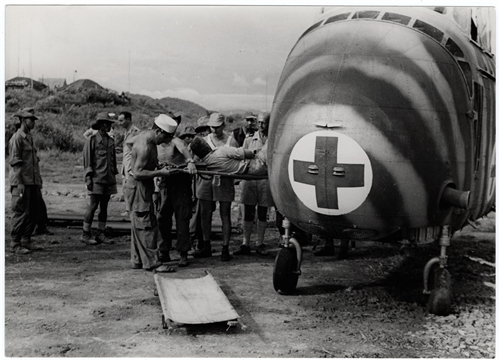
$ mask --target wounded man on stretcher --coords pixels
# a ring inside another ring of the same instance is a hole
[[[242,174],[256,176],[267,176],[267,143],[259,152],[255,153],[253,151],[241,148],[225,147],[214,149],[202,138],[197,137],[191,142],[190,147],[193,153],[205,164],[208,171],[224,172],[230,174]]]

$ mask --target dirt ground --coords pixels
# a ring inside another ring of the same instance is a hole
[[[272,277],[274,260],[278,250],[278,233],[275,228],[268,228],[266,243],[272,248],[269,255],[234,256],[230,262],[220,262],[220,234],[214,234],[216,255],[208,259],[191,259],[188,268],[177,268],[177,272],[162,277],[203,277],[206,269],[214,276],[246,327],[227,328],[225,324],[179,328],[172,331],[162,329],[160,300],[154,294],[155,286],[152,272],[129,269],[129,235],[115,234],[113,245],[86,246],[79,241],[80,229],[51,226],[54,236],[39,236],[34,239],[44,249],[28,255],[14,255],[5,247],[5,357],[270,357],[441,358],[493,358],[495,354],[495,269],[486,262],[495,263],[495,212],[480,220],[478,230],[469,226],[454,236],[448,255],[454,293],[452,314],[444,318],[426,314],[422,291],[422,270],[427,261],[438,254],[438,247],[434,244],[413,249],[402,255],[398,246],[359,241],[347,260],[338,260],[334,257],[315,257],[312,250],[316,240],[305,248],[301,275],[295,295],[279,295],[273,290]],[[50,212],[82,215],[87,200],[82,183],[62,184],[49,179],[44,185],[44,196]],[[5,238],[9,240],[10,218],[10,194],[6,191],[6,217]],[[117,198],[110,205],[111,215],[118,215],[125,207]],[[232,234],[231,253],[238,248],[242,235]],[[221,222],[215,217],[215,230]]]

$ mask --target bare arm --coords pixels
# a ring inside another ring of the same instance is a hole
[[[197,172],[196,167],[195,167],[193,158],[189,150],[185,144],[181,139],[177,138],[173,138],[172,141],[181,154],[184,156],[188,163],[187,162],[187,167],[189,174],[194,174]]]
[[[134,143],[132,150],[132,171],[133,175],[136,180],[141,180],[150,179],[155,177],[159,177],[168,176],[175,173],[179,173],[179,170],[173,169],[167,169],[165,168],[157,170],[149,170],[144,168],[147,166],[150,153],[154,151],[153,147],[157,147],[152,143],[148,143],[145,141],[139,141]]]

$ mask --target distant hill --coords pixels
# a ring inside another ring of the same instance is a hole
[[[57,148],[64,150],[80,150],[83,145],[81,134],[93,121],[98,113],[104,111],[117,114],[123,111],[132,112],[134,124],[143,129],[149,128],[154,118],[163,113],[171,116],[180,114],[182,118],[179,131],[181,131],[188,125],[196,127],[199,118],[210,114],[205,108],[191,101],[168,97],[156,99],[146,95],[121,93],[103,87],[95,81],[88,79],[79,79],[63,88],[52,91],[41,92],[31,89],[31,79],[15,78],[10,87],[6,87],[5,102],[5,118],[10,119],[15,111],[24,107],[33,107],[37,115],[44,120],[44,124],[52,128],[37,140],[37,144],[44,149],[42,142],[55,133],[55,129],[65,129],[73,133],[74,141],[70,141],[70,146]],[[33,80],[33,86],[35,90],[39,86],[47,88],[44,84]],[[121,134],[121,128],[117,127],[116,132]]]
[[[105,88],[103,87],[97,83],[89,79],[80,79],[71,83],[64,88],[64,90],[72,90],[91,89],[95,89],[102,90]]]

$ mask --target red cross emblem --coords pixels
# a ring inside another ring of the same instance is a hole
[[[346,135],[332,131],[319,131],[306,135],[297,142],[290,155],[289,168],[289,174],[292,186],[298,198],[302,200],[305,205],[319,213],[338,215],[348,213],[355,209],[364,202],[371,188],[372,180],[372,170],[368,156],[358,143]]]

